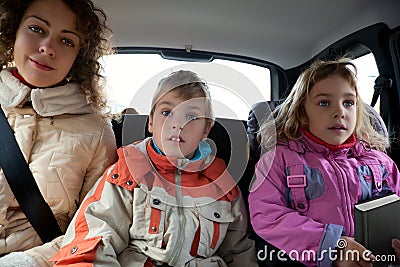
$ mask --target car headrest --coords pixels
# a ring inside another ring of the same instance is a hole
[[[246,170],[249,156],[249,149],[246,128],[247,123],[246,121],[223,118],[216,118],[215,122],[209,133],[207,141],[210,145],[212,150],[212,154],[224,160],[230,172],[235,179],[240,179],[245,171]],[[148,130],[148,115],[140,114],[123,114],[122,119],[120,120],[113,120],[113,128],[117,143],[117,147],[127,145],[139,140],[142,140],[152,135]]]

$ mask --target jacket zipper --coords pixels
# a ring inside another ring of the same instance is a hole
[[[343,191],[344,207],[345,205],[344,210],[347,211],[343,213],[344,217],[345,217],[346,223],[351,233],[345,233],[348,234],[354,233],[354,228],[352,227],[351,218],[351,209],[349,209],[349,201],[350,203],[349,197],[348,190],[348,184],[346,179],[345,178],[347,177],[344,172],[342,168],[340,166],[336,161],[332,155],[328,155],[328,161],[330,161],[332,166],[334,166],[335,172],[341,176],[337,175],[339,181],[339,178],[342,184],[341,186],[344,190]]]
[[[182,193],[181,182],[181,170],[177,168],[176,175],[176,180],[177,206],[179,222],[179,227],[177,241],[168,264],[171,266],[175,266],[177,261],[184,242],[185,233],[184,229],[185,229],[186,220],[184,214],[182,198],[183,199]]]

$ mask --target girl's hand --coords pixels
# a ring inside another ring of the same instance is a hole
[[[400,259],[400,240],[396,239],[393,239],[391,244],[393,249],[394,249],[395,253],[396,256],[399,261]]]
[[[341,248],[339,248],[337,254],[337,260],[333,262],[333,265],[339,267],[352,267],[354,266],[371,267],[373,266],[372,262],[376,260],[375,256],[370,252],[363,246],[357,242],[353,238],[345,236],[341,237],[343,244],[347,244]]]

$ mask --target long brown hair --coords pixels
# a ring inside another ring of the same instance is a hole
[[[355,91],[357,100],[356,109],[356,124],[354,134],[360,139],[366,142],[372,148],[382,151],[386,151],[386,140],[384,136],[375,131],[370,122],[371,117],[359,95],[357,84],[357,70],[355,65],[351,63],[349,58],[342,58],[332,61],[317,60],[306,70],[301,74],[292,89],[290,93],[283,103],[272,112],[268,119],[261,124],[258,137],[262,146],[266,151],[270,149],[275,145],[276,139],[285,142],[292,140],[296,140],[302,136],[302,128],[308,128],[308,121],[304,105],[306,99],[310,91],[315,84],[331,75],[338,75],[345,79]]]

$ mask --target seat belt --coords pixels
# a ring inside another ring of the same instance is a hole
[[[392,87],[392,79],[389,78],[382,75],[379,75],[375,80],[374,91],[371,103],[371,107],[374,107],[383,89],[388,89]]]
[[[22,210],[41,239],[43,243],[48,242],[63,234],[49,206],[44,199],[40,191],[16,140],[13,132],[5,116],[4,112],[0,105],[0,165],[10,187]]]

